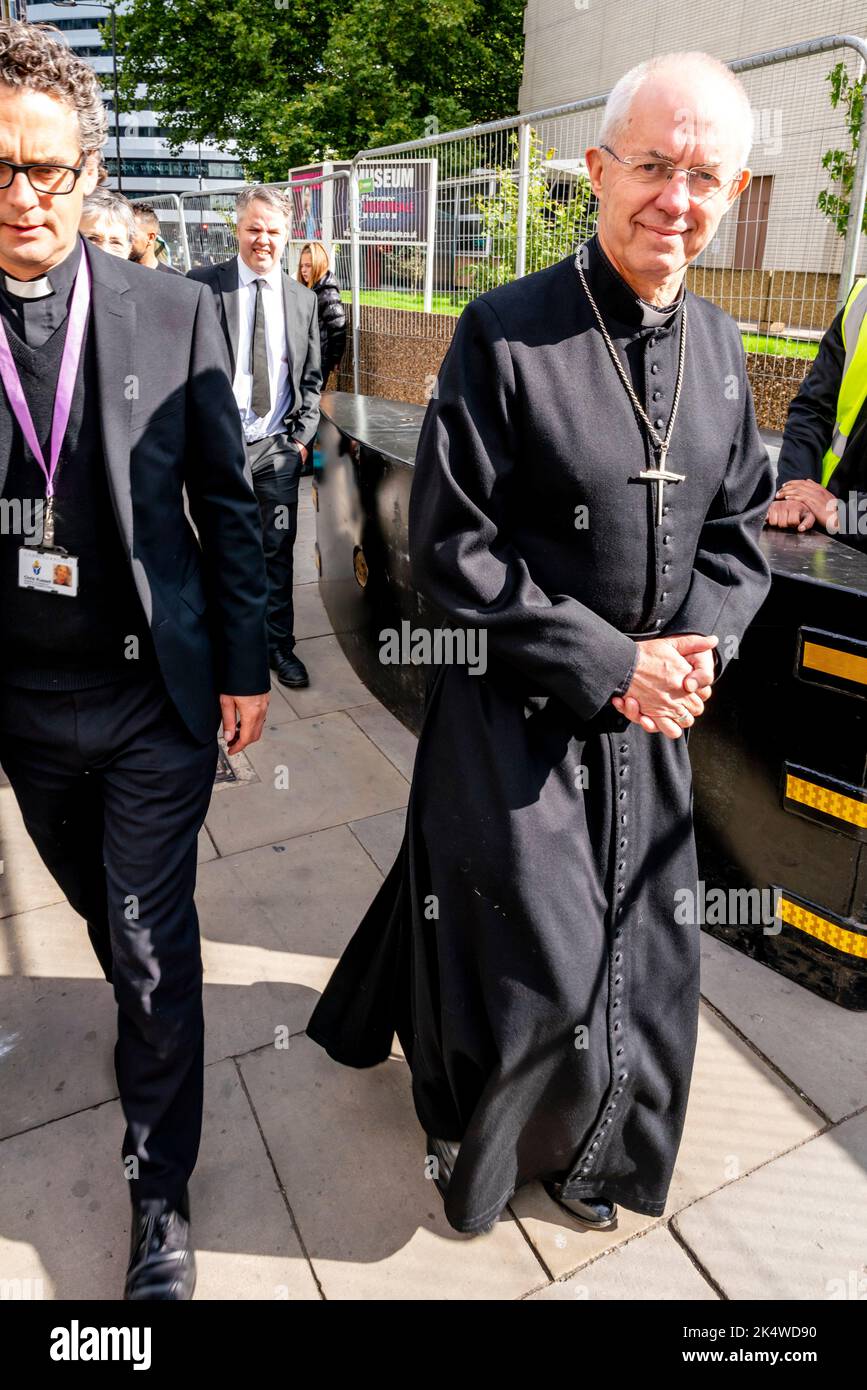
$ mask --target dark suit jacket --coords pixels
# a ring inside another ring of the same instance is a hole
[[[253,694],[270,690],[265,624],[266,580],[257,502],[244,476],[245,451],[225,348],[210,295],[201,288],[110,255],[83,240],[92,275],[91,312],[95,344],[101,424],[108,483],[120,535],[149,625],[167,692],[193,735],[204,744],[215,737],[220,718],[218,693]],[[0,407],[0,495],[5,484],[13,429],[11,411]],[[198,538],[184,510],[184,487]]]
[[[282,278],[284,315],[289,363],[294,397],[293,409],[285,421],[286,428],[296,442],[309,446],[317,433],[322,382],[317,298],[315,294],[283,273]],[[229,261],[191,270],[186,278],[208,284],[214,296],[229,350],[234,378],[239,328],[239,283],[236,256]]]

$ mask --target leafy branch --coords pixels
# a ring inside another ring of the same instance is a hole
[[[851,143],[851,150],[834,149],[827,151],[822,158],[822,165],[828,172],[832,181],[840,191],[820,191],[816,205],[833,223],[839,236],[845,236],[848,226],[856,163],[860,142],[865,99],[865,76],[851,81],[844,62],[840,61],[826,77],[831,86],[830,101],[835,109],[842,104],[846,111],[846,123]],[[867,233],[867,206],[862,217],[861,231]]]

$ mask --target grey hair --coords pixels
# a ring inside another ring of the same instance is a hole
[[[138,233],[132,206],[123,194],[104,186],[99,186],[83,199],[81,218],[88,216],[104,217],[121,224],[127,232],[130,242],[134,241]]]
[[[0,81],[10,88],[23,88],[45,93],[58,99],[74,110],[77,116],[82,153],[89,154],[97,152],[107,140],[108,119],[97,74],[63,42],[52,36],[59,31],[28,23],[0,20]]]
[[[754,137],[754,119],[748,95],[739,78],[721,61],[709,54],[699,51],[667,53],[650,58],[632,68],[619,79],[608,96],[598,137],[598,143],[614,144],[625,127],[633,101],[641,87],[649,80],[667,71],[682,73],[685,68],[692,67],[718,82],[730,95],[732,105],[726,116],[739,127],[736,149],[738,166],[742,169],[746,164]]]
[[[291,217],[291,202],[283,191],[269,186],[260,184],[246,187],[237,195],[235,204],[236,220],[240,219],[253,201],[260,201],[280,212],[288,224]]]

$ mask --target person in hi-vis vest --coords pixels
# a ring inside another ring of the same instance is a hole
[[[823,338],[813,366],[790,406],[778,463],[778,490],[767,516],[767,525],[804,532],[817,525],[858,547],[867,547],[867,278],[857,279],[846,301]]]

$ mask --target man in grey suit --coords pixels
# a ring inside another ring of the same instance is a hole
[[[280,264],[291,226],[291,204],[281,192],[262,185],[243,190],[235,202],[239,254],[227,262],[190,271],[188,277],[206,283],[214,294],[232,359],[233,387],[245,435],[248,463],[260,510],[268,583],[268,639],[270,664],[282,684],[293,688],[309,685],[308,671],[294,652],[293,560],[300,476],[318,427],[321,386],[320,342],[316,294],[287,277]]]

